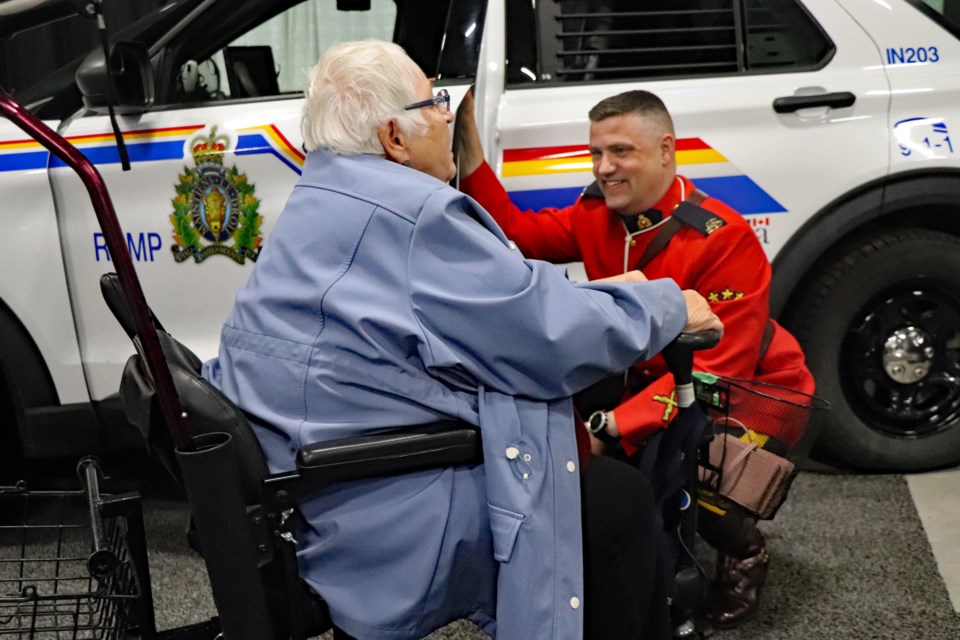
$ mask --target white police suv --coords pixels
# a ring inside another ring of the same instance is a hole
[[[305,70],[334,41],[372,37],[396,41],[457,100],[475,83],[479,121],[488,157],[517,203],[527,208],[570,203],[591,179],[587,150],[587,109],[602,98],[638,86],[661,95],[677,121],[679,170],[747,216],[774,263],[773,310],[802,341],[820,390],[833,406],[816,448],[823,457],[859,468],[913,470],[960,463],[960,138],[960,0],[448,0],[105,0],[103,7],[115,43],[113,71],[117,118],[132,167],[123,172],[106,107],[111,98],[92,20],[99,4],[53,0],[0,1],[0,83],[96,161],[110,188],[146,293],[167,328],[204,358],[215,354],[221,322],[271,230],[304,162],[299,125]],[[131,348],[101,301],[96,281],[112,264],[80,181],[11,124],[0,120],[0,172],[4,268],[0,272],[0,431],[30,458],[121,446],[114,413],[119,374]],[[215,162],[198,165],[201,153]]]

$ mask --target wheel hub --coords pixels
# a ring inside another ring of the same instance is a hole
[[[935,353],[931,336],[921,329],[913,326],[908,326],[891,333],[885,340],[882,355],[883,367],[887,375],[894,381],[901,384],[915,384],[928,376]]]
[[[949,428],[960,419],[960,298],[952,288],[936,281],[922,280],[897,284],[873,299],[854,317],[842,348],[840,371],[850,407],[870,428],[889,436],[910,438],[927,435]]]

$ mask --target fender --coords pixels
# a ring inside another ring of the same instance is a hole
[[[771,288],[771,315],[777,317],[783,312],[797,287],[830,249],[858,230],[884,226],[917,227],[933,229],[960,236],[960,170],[938,168],[904,172],[868,183],[835,200],[807,221],[791,238],[773,261],[773,276]],[[909,218],[901,215],[909,212]]]

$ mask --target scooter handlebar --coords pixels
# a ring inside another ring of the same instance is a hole
[[[668,368],[673,375],[676,384],[687,384],[692,381],[693,361],[693,352],[714,347],[720,342],[720,333],[710,330],[696,333],[682,333],[663,349],[662,354]]]

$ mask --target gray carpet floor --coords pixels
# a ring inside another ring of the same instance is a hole
[[[764,526],[772,559],[769,581],[758,617],[735,630],[717,635],[724,640],[960,640],[960,618],[952,607],[902,475],[877,476],[825,475],[805,473],[798,478],[787,502],[775,520]]]
[[[788,501],[773,522],[763,523],[772,559],[770,575],[759,614],[740,628],[713,636],[725,640],[960,640],[960,616],[953,610],[902,475],[838,475],[804,472],[797,478]],[[148,496],[144,503],[158,624],[163,629],[203,620],[214,614],[201,561],[186,549],[183,537],[185,514],[183,503],[174,498]],[[432,640],[473,640],[487,637],[469,623],[455,623],[431,635]],[[712,553],[701,544],[698,553],[705,565],[712,566]]]

